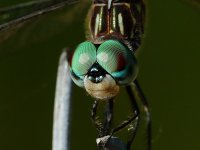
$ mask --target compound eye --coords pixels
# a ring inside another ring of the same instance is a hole
[[[75,75],[79,77],[85,75],[93,64],[95,63],[96,59],[96,48],[93,43],[87,41],[85,42],[84,42],[78,45],[78,46],[75,51],[71,61],[71,69],[74,73]]]
[[[127,61],[126,63],[127,55],[127,51],[126,49],[120,42],[112,40],[108,40],[99,46],[97,53],[97,61],[108,73],[112,74],[114,72],[122,70],[125,68]]]
[[[119,84],[124,85],[122,84],[127,84],[135,78],[136,74],[135,71],[138,69],[135,69],[136,63],[137,65],[136,60],[132,52],[128,48],[118,41],[114,40],[110,40],[106,41],[100,45],[97,51],[97,62],[110,74],[117,80]]]

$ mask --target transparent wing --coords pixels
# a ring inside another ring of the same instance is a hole
[[[15,5],[0,9],[0,44],[10,37],[23,26],[26,22],[30,22],[36,20],[37,17],[37,20],[39,16],[43,15],[63,7],[66,6],[74,6],[71,4],[73,4],[79,1],[73,0],[40,0],[38,1],[32,1]],[[30,25],[32,29],[34,28],[36,28],[32,26],[34,25]],[[26,35],[27,37],[27,33],[25,33]],[[24,36],[19,36],[22,37]]]
[[[39,1],[32,1],[5,8],[0,9],[0,31],[9,29],[11,27],[16,26],[16,25],[27,21],[33,18],[46,13],[53,11],[62,7],[66,5],[69,5],[74,3],[78,1],[74,0],[41,0]]]
[[[0,9],[0,45],[6,41],[7,39],[11,39],[11,37],[16,37],[13,35],[17,35],[16,39],[13,40],[17,43],[17,46],[24,44],[31,42],[33,42],[37,40],[41,41],[60,33],[65,31],[69,29],[68,25],[76,20],[80,17],[74,17],[84,13],[88,5],[88,1],[83,0],[79,1],[73,0],[41,0],[39,1],[33,1],[26,3],[24,3],[9,7]]]

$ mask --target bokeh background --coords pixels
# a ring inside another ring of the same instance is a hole
[[[50,150],[51,148],[54,97],[58,60],[63,47],[71,47],[73,50],[77,44],[85,40],[84,31],[84,21],[89,4],[86,0],[77,4],[71,5],[57,11],[38,17],[18,28],[11,29],[0,34],[0,150]],[[140,67],[138,79],[149,102],[152,116],[153,128],[153,150],[186,150],[190,149],[195,150],[200,150],[200,107],[199,81],[200,73],[200,7],[191,4],[183,0],[156,0],[158,1],[149,0],[147,4],[148,10],[145,36],[142,47],[138,54],[138,59]],[[71,150],[78,150],[83,149],[90,150],[95,149],[95,140],[96,134],[89,117],[92,100],[86,94],[84,90],[75,87],[72,103],[71,142]],[[29,0],[0,0],[0,8],[14,5]],[[132,149],[142,149],[136,146]],[[120,95],[119,98],[123,99],[124,95]]]

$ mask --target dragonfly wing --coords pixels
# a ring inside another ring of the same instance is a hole
[[[18,4],[18,5],[0,9],[0,31],[9,29],[11,27],[16,26],[16,25],[27,21],[33,18],[46,13],[53,11],[57,9],[76,2],[75,0],[43,0],[41,1],[36,2],[32,1],[27,3]]]
[[[45,15],[40,15],[39,11],[37,11],[31,14],[26,12],[27,8],[25,7],[30,7],[29,5],[36,7],[35,11],[37,7],[43,7],[41,6],[37,6],[40,4],[28,4],[26,3],[7,8],[1,9],[0,10],[0,18],[4,18],[5,19],[0,19],[0,28],[2,29],[0,32],[0,45],[8,41],[11,41],[8,39],[13,39],[13,37],[18,37],[13,40],[17,43],[17,46],[21,45],[22,46],[27,45],[28,41],[32,43],[38,41],[46,40],[49,37],[53,37],[59,33],[67,32],[66,31],[71,28],[70,24],[79,19],[81,18],[79,17],[74,17],[77,16],[83,16],[85,13],[86,8],[88,8],[89,2],[85,0],[79,1],[78,3],[71,5],[73,3],[78,2],[74,0],[62,0],[65,4],[69,4],[70,5],[65,5],[63,8],[50,13],[44,12]],[[5,16],[12,16],[12,14],[16,14],[15,19]],[[19,16],[22,14],[26,16],[24,17],[16,18]],[[56,9],[54,4],[52,9],[51,10],[52,12],[54,8]],[[37,16],[31,18],[29,17],[36,15],[37,13]],[[43,3],[39,5],[46,5]],[[26,19],[23,22],[23,18]],[[44,8],[42,11],[45,11]],[[28,18],[30,19],[26,20],[27,18]],[[56,0],[57,3],[58,0]]]

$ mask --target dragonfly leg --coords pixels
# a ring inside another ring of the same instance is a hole
[[[145,118],[145,125],[147,137],[147,150],[151,150],[151,121],[149,109],[148,103],[137,80],[135,80],[133,85],[127,86],[127,91],[132,103],[132,105],[135,105],[139,113],[139,116],[140,118],[143,117]],[[135,130],[133,134],[133,139],[132,139],[133,141],[135,134]],[[131,140],[130,143],[131,145]]]
[[[106,108],[106,113],[105,111],[106,115],[104,123],[104,128],[103,126],[104,132],[104,136],[110,134],[111,124],[113,116],[113,99],[109,99],[111,100],[108,100]]]
[[[103,141],[99,142],[97,142],[97,145],[99,149],[104,149],[106,144],[110,144],[109,143],[111,136],[109,136],[111,128],[111,124],[113,116],[113,99],[109,99],[111,100],[108,100],[106,105],[105,114],[104,123],[102,123],[102,122],[97,115],[98,108],[99,102],[98,100],[95,100],[93,104],[91,114],[91,118],[95,127],[97,130],[99,135],[97,136],[99,137],[98,140],[103,139],[104,139]]]
[[[121,124],[112,130],[111,135],[112,135],[117,132],[119,131],[128,125],[133,121],[139,122],[138,121],[139,117],[138,119],[139,115],[138,117],[138,112],[136,111],[134,111],[134,115],[130,117]]]
[[[99,137],[100,140],[101,138],[101,142],[97,142],[98,147],[99,149],[103,149],[103,150],[107,148],[105,147],[109,148],[108,147],[112,142],[111,143],[112,136],[111,138],[112,134],[110,134],[111,129],[111,125],[113,117],[113,103],[114,105],[113,99],[109,99],[107,102],[105,110],[105,115],[104,122],[101,132],[99,134],[100,139]]]
[[[129,125],[133,122],[133,126],[132,130],[133,132],[131,137],[127,143],[127,150],[129,150],[132,142],[136,134],[137,128],[138,128],[139,118],[139,110],[136,103],[135,99],[132,92],[129,87],[128,85],[127,90],[127,92],[131,100],[132,110],[133,113],[131,117],[130,117],[121,124],[112,130],[111,133],[110,137],[112,137],[113,134],[119,131]]]
[[[91,119],[94,125],[98,132],[99,133],[103,132],[102,131],[103,126],[100,120],[97,116],[97,111],[99,103],[99,101],[97,100],[95,100],[92,106],[91,115]]]
[[[104,122],[103,124],[101,120],[97,115],[97,113],[99,102],[98,100],[95,100],[92,107],[91,114],[91,118],[95,127],[97,130],[99,134],[99,137],[102,137],[108,135],[110,132],[111,124],[113,116],[113,99],[109,99],[111,100],[108,100],[106,107],[105,116]]]
[[[130,86],[127,86],[126,89],[128,95],[131,103],[131,107],[133,112],[134,113],[136,114],[135,121],[134,123],[133,121],[134,127],[132,131],[133,132],[132,135],[127,143],[127,147],[129,150],[134,139],[139,125],[140,115],[140,111],[136,102],[136,99],[133,93],[133,91],[132,91]]]
[[[151,118],[150,114],[149,107],[147,100],[145,97],[145,96],[137,80],[134,81],[135,87],[135,94],[137,94],[139,98],[138,100],[140,101],[137,103],[141,103],[141,113],[143,113],[145,118],[146,124],[147,142],[147,150],[151,150],[152,143],[151,142],[151,129],[152,131],[151,126]]]
[[[141,89],[137,80],[135,80],[134,83],[135,86],[131,86],[131,85],[126,87],[126,90],[129,96],[131,102],[132,108],[133,113],[135,113],[135,118],[131,121],[134,121],[134,127],[132,136],[129,140],[127,144],[127,149],[130,149],[132,143],[134,139],[139,125],[139,121],[142,116],[142,114],[144,114],[146,123],[147,142],[147,150],[151,150],[151,121],[150,114],[148,106],[148,103],[144,95],[144,94]],[[130,120],[129,124],[131,122]]]

